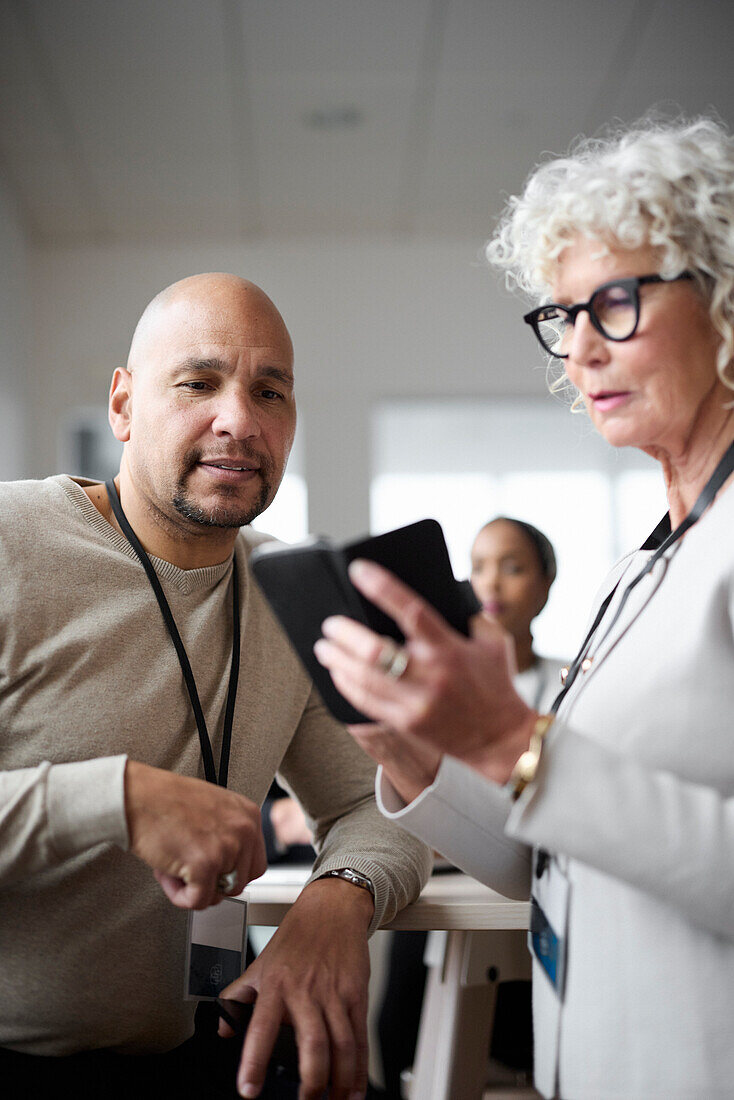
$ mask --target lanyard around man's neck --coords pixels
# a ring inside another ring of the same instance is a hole
[[[227,782],[233,720],[237,693],[240,659],[240,628],[238,574],[236,552],[233,558],[232,583],[232,609],[233,627],[231,664],[218,773],[215,767],[212,746],[189,659],[166,597],[151,561],[125,516],[114,481],[110,479],[105,482],[110,504],[121,529],[143,566],[158,603],[161,613],[177,654],[197,725],[206,780],[226,788]]]

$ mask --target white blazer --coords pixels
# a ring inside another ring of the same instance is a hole
[[[633,591],[617,625],[607,632],[622,590],[651,554],[641,550],[618,563],[600,592],[597,606],[621,575],[622,582],[594,642],[592,667],[577,680],[562,705],[545,749],[538,778],[512,807],[507,792],[447,756],[433,785],[406,808],[380,771],[377,782],[381,809],[466,871],[511,897],[528,896],[531,848],[542,847],[556,854],[570,881],[566,991],[560,1008],[544,971],[535,963],[533,989],[537,1086],[546,1098],[558,1094],[565,1100],[727,1100],[734,1094],[734,493],[731,487]]]

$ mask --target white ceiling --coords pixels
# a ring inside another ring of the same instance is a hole
[[[609,118],[633,119],[652,104],[678,103],[688,114],[713,106],[729,124],[734,123],[734,4],[727,0],[0,0],[0,173],[15,197],[29,238],[41,245],[356,234],[414,238],[438,234],[484,239],[505,195],[517,187],[543,150],[562,151],[576,133],[592,131]],[[308,126],[313,113],[340,112],[359,120],[353,127]]]

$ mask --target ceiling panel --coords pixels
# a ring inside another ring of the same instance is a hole
[[[413,69],[418,62],[435,0],[291,0],[246,0],[240,3],[248,57],[248,66],[255,78],[276,75],[280,77],[298,73],[325,76],[328,85],[330,74],[386,74]],[[442,6],[451,5],[454,0],[437,0]]]
[[[562,153],[578,133],[593,133],[614,117],[632,121],[657,102],[676,100],[691,113],[715,104],[730,124],[734,119],[730,53],[734,6],[719,1],[656,3],[651,0],[615,0],[615,4],[591,4],[582,0],[526,0],[522,5],[505,0],[488,4],[473,0],[452,3],[437,82],[434,122],[418,203],[418,232],[429,233],[442,224],[473,235],[487,235],[508,194],[517,190],[544,152]]]
[[[682,110],[689,115],[715,108],[729,126],[734,126],[734,71],[732,61],[734,42],[734,4],[728,0],[667,0],[651,6],[650,17],[640,34],[635,66],[630,68],[619,82],[609,113],[631,121],[653,105]]]
[[[69,152],[99,198],[104,234],[124,238],[131,230],[144,237],[152,231],[162,236],[186,232],[199,223],[216,226],[225,212],[231,225],[239,193],[232,154],[232,105],[229,94],[225,44],[220,6],[189,0],[128,0],[123,4],[78,0],[34,0],[26,8],[42,46],[40,62],[47,60],[74,128],[77,147]]]
[[[426,233],[445,223],[460,227],[463,232],[486,235],[505,195],[517,189],[544,150],[563,151],[573,137],[590,123],[589,113],[637,6],[636,0],[615,0],[615,4],[594,7],[594,20],[589,20],[590,5],[582,0],[556,0],[553,4],[531,0],[519,4],[504,0],[488,4],[470,0],[457,0],[451,7],[438,77],[433,125],[418,204],[418,231]]]
[[[631,120],[655,102],[676,102],[690,112],[714,105],[730,124],[734,122],[734,81],[731,74],[734,4],[723,0],[385,0],[7,0],[0,4],[0,160],[32,239],[49,244],[105,240],[172,240],[314,233],[486,236],[507,192],[516,190],[544,150],[562,151],[578,131],[593,131],[612,115]],[[324,124],[352,111],[358,125],[307,125],[316,111]]]
[[[64,118],[60,118],[49,87],[39,78],[38,58],[27,38],[22,20],[17,19],[16,5],[0,4],[0,38],[2,63],[0,67],[0,149],[9,169],[9,177],[29,234],[38,238],[48,237],[60,222],[64,222],[72,235],[83,238],[93,235],[96,228],[94,203],[81,202],[82,185],[74,162],[68,155],[69,138]]]
[[[414,95],[419,79],[432,5],[428,0],[408,0],[398,5],[387,0],[365,3],[358,0],[321,0],[306,4],[293,0],[280,0],[266,5],[247,3],[242,6],[246,68],[250,82],[253,112],[253,143],[257,156],[263,224],[270,234],[389,232],[398,205],[404,149],[409,137]],[[339,117],[354,115],[353,125],[338,125]],[[323,122],[319,127],[308,122],[315,116]]]
[[[292,78],[276,86],[269,81],[258,84],[253,99],[263,218],[270,231],[291,233],[325,231],[350,232],[390,228],[390,220],[398,198],[402,146],[408,131],[414,78],[392,73],[377,81],[373,76],[345,77],[333,74],[330,97],[325,92],[322,79]],[[331,104],[358,107],[363,121],[353,129],[316,129],[305,126],[302,120],[311,112]]]

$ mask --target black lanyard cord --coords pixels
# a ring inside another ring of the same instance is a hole
[[[220,756],[218,781],[221,786],[226,787],[227,783],[231,743],[231,738],[238,684],[240,661],[240,610],[237,560],[235,552],[233,559],[232,582],[232,652],[231,663]]]
[[[624,591],[613,619],[608,628],[607,633],[612,630],[619,618],[632,591],[653,568],[663,555],[697,522],[714,499],[716,494],[734,470],[734,442],[728,447],[691,510],[674,531],[670,531],[670,524],[667,515],[643,546],[643,550],[663,529],[668,531],[649,560]],[[570,667],[562,689],[551,707],[551,712],[555,714],[579,673],[592,641],[619,586],[621,579],[604,600],[586,637],[576,657]]]
[[[233,558],[232,583],[232,607],[233,627],[232,654],[218,775],[215,767],[212,746],[189,659],[162,586],[149,557],[125,516],[114,481],[111,479],[105,482],[110,504],[121,529],[144,568],[158,603],[163,618],[176,651],[196,721],[206,779],[210,782],[226,787],[227,783],[232,730],[238,683],[240,659],[240,620],[238,574],[236,553]]]
[[[655,552],[637,576],[632,580],[623,593],[614,617],[608,628],[607,633],[612,630],[618,620],[630,594],[636,586],[653,568],[667,550],[673,545],[698,521],[721,487],[734,470],[734,441],[725,452],[690,512],[674,531],[670,531],[670,522],[667,514],[643,545],[642,550],[656,546]],[[621,582],[621,577],[601,605],[592,625],[578,653],[570,667],[562,689],[553,702],[550,713],[555,714],[579,673],[592,641]],[[544,848],[538,848],[534,876],[542,878],[551,856]]]

